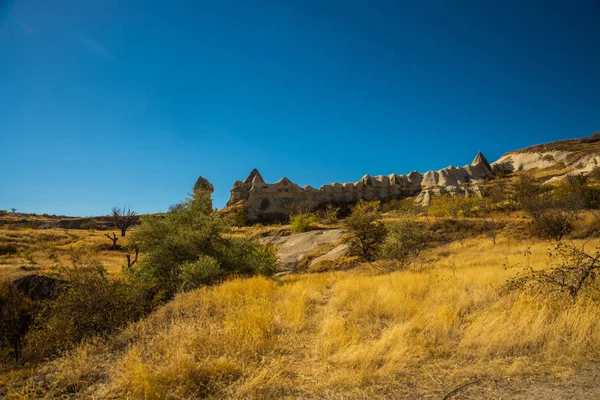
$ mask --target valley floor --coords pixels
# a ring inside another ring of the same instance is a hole
[[[437,246],[422,257],[425,261],[410,270],[381,274],[376,265],[364,264],[350,271],[292,275],[275,280],[260,277],[233,280],[218,286],[182,294],[149,317],[129,327],[116,336],[86,344],[33,372],[21,371],[20,379],[4,376],[5,389],[15,398],[42,397],[180,399],[201,398],[383,398],[450,398],[583,399],[600,397],[600,374],[597,362],[600,358],[600,310],[595,302],[583,299],[566,307],[557,301],[535,297],[527,293],[505,294],[502,289],[504,282],[521,270],[528,256],[531,265],[546,266],[549,243],[540,241],[521,242],[501,237],[495,243],[482,237]],[[587,243],[590,248],[600,245],[598,239]]]

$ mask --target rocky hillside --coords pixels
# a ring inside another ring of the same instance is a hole
[[[551,178],[549,182],[559,180],[569,175],[578,174],[587,174],[600,164],[600,132],[596,132],[591,136],[587,138],[559,141],[536,145],[524,149],[508,152],[491,165],[493,170],[506,172],[525,171],[535,169],[541,169],[552,168],[562,172]]]

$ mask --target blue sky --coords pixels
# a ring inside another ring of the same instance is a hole
[[[600,129],[600,3],[596,1],[288,1],[126,1],[0,0],[0,210],[14,207],[24,212],[78,215],[104,215],[115,205],[129,205],[140,213],[162,211],[186,197],[199,174],[215,184],[215,206],[224,206],[234,179],[244,179],[251,169],[257,167],[268,182],[286,176],[299,185],[354,181],[366,174],[405,173],[468,164],[479,150],[493,161],[506,151],[542,142],[586,136]]]

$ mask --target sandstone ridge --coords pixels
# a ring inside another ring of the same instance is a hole
[[[366,175],[356,182],[326,184],[317,189],[310,186],[301,187],[285,177],[274,183],[266,183],[258,171],[254,169],[244,181],[236,181],[233,186],[227,206],[232,206],[242,201],[246,203],[249,222],[285,220],[294,211],[317,208],[329,204],[342,205],[354,203],[359,200],[379,200],[384,201],[418,195],[417,202],[428,202],[431,195],[445,194],[480,194],[477,184],[494,177],[491,165],[480,151],[471,164],[461,167],[450,166],[437,171],[429,171],[424,174],[414,171],[406,175],[391,174],[374,176]],[[472,184],[467,187],[462,186],[467,183]]]

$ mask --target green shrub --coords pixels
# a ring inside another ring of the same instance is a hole
[[[351,253],[360,257],[366,260],[371,260],[375,258],[386,236],[387,231],[385,226],[381,220],[381,214],[379,210],[380,201],[368,201],[360,200],[355,206],[351,208],[351,212],[345,221],[345,225],[349,232],[349,244]]]
[[[522,175],[515,186],[515,198],[525,212],[532,218],[533,222],[532,228],[534,233],[541,237],[546,237],[559,240],[566,234],[572,230],[572,223],[583,204],[583,199],[578,192],[574,192],[572,187],[567,189],[559,188],[553,193],[549,187],[540,184],[527,175]]]
[[[212,210],[210,198],[204,195],[196,195],[193,199],[189,199],[171,208],[169,212],[162,217],[146,216],[141,218],[141,224],[132,234],[132,242],[140,251],[142,255],[140,260],[130,272],[132,277],[143,282],[150,282],[161,287],[169,297],[183,289],[191,289],[199,285],[212,283],[228,275],[235,274],[251,275],[256,274],[269,275],[274,271],[276,260],[274,250],[265,247],[254,240],[224,237],[226,225],[222,218]],[[219,272],[215,267],[206,257],[214,259],[219,264]]]
[[[292,234],[306,232],[312,230],[312,224],[316,223],[318,219],[314,213],[306,212],[298,213],[290,216],[290,229]]]
[[[322,218],[321,219],[323,223],[328,225],[335,224],[338,220],[338,216],[340,211],[340,207],[336,207],[332,204],[328,204],[323,212]]]
[[[207,285],[222,277],[223,273],[218,261],[213,257],[205,255],[200,255],[197,260],[185,262],[181,265],[181,269],[183,289],[192,289],[203,285]]]
[[[381,204],[381,211],[383,212],[398,211],[404,213],[415,213],[416,209],[414,202],[414,197],[410,197],[402,199],[395,199],[387,201]]]
[[[90,219],[90,220],[82,222],[80,226],[80,229],[87,230],[94,230],[98,229],[98,223],[96,220]]]
[[[61,269],[68,279],[68,284],[55,300],[44,303],[39,313],[37,313],[32,327],[26,337],[25,353],[32,361],[40,361],[74,347],[83,340],[100,335],[108,335],[129,323],[138,320],[152,311],[162,299],[156,290],[137,284],[129,284],[121,280],[110,280],[106,275],[106,271],[98,261],[87,260],[73,269]]]
[[[413,220],[407,218],[388,225],[388,232],[380,250],[380,255],[382,258],[394,260],[399,268],[404,268],[414,261],[431,240],[428,234]]]

